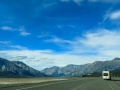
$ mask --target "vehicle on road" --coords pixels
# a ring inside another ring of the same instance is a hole
[[[102,78],[105,80],[111,80],[111,75],[110,71],[102,71]]]

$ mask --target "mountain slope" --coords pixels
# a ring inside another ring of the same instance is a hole
[[[110,70],[111,71],[116,70],[120,70],[120,58],[116,58],[112,60],[102,61],[96,61],[92,63],[81,65],[68,65],[64,67],[60,68],[58,66],[57,70],[55,67],[47,68],[41,71],[42,72],[48,75],[55,76],[77,76],[86,74],[96,72],[100,72],[100,73],[104,70]]]
[[[45,74],[41,73],[41,72],[34,69],[28,66],[22,62],[18,61],[10,61],[6,59],[0,58],[0,76],[9,76],[7,77],[16,76],[32,76],[30,77],[37,76],[45,76]]]

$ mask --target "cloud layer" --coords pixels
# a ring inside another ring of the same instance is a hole
[[[119,19],[120,19],[120,10],[113,12],[110,14],[110,19],[114,20]]]
[[[51,39],[44,42],[49,43],[54,43],[61,47],[62,49],[66,48],[66,51],[62,52],[63,53],[58,53],[51,50],[31,50],[24,48],[23,48],[19,46],[10,46],[12,47],[21,48],[21,50],[6,50],[0,51],[0,55],[10,60],[18,60],[22,61],[27,64],[39,70],[56,65],[59,66],[64,66],[68,64],[81,64],[90,63],[96,60],[104,60],[113,58],[119,56],[120,47],[120,42],[118,42],[120,39],[120,32],[118,31],[112,31],[104,29],[102,29],[100,30],[93,33],[93,32],[84,33],[83,38],[79,37],[77,37],[74,39],[70,41],[71,40],[65,40],[55,37],[54,37]],[[1,43],[3,43],[2,41]]]
[[[20,26],[19,28],[14,28],[7,26],[3,26],[1,27],[0,28],[2,30],[6,31],[10,31],[14,32],[12,31],[16,32],[20,32],[20,35],[23,36],[28,36],[32,34],[27,32],[26,31],[26,30],[24,26]]]

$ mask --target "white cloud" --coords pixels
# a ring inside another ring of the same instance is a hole
[[[18,49],[23,50],[28,48],[18,45],[11,45],[10,47],[16,49]]]
[[[60,0],[63,2],[69,2],[71,0]]]
[[[101,29],[100,32],[93,33],[89,33],[85,35],[85,37],[86,39],[81,40],[81,44],[82,43],[85,45],[93,47],[103,46],[104,47],[115,46],[119,46],[120,44],[120,42],[118,42],[120,39],[120,35],[119,37],[120,33],[120,32],[114,31],[110,31],[105,29]]]
[[[57,3],[50,3],[48,4],[43,4],[43,7],[46,8],[50,7],[56,4]]]
[[[20,26],[22,27],[19,27],[20,35],[24,36],[28,36],[32,34],[27,32],[26,31],[24,26]]]
[[[94,55],[95,53],[99,56],[105,57],[107,56],[112,57],[114,57],[112,58],[117,57],[119,50],[120,52],[120,46],[119,48],[120,44],[120,41],[119,43],[120,37],[120,32],[118,31],[110,31],[105,29],[101,29],[101,30],[94,33],[88,33],[84,35],[84,38],[78,38],[73,42],[71,46],[72,46],[74,52],[84,54],[88,53],[86,54]],[[117,52],[111,55],[112,52],[110,52],[109,51],[112,51]],[[109,52],[110,53],[107,53],[107,51]]]
[[[13,30],[13,28],[8,26],[3,26],[1,27],[0,28],[2,30],[14,31]]]
[[[53,37],[51,38],[53,39],[43,40],[46,42],[59,43],[57,44],[64,43],[71,43],[71,41],[67,40],[63,40],[55,36]]]
[[[62,29],[65,28],[63,29],[68,28],[76,28],[76,26],[72,25],[59,25],[57,27],[60,29]]]
[[[68,2],[72,1],[79,5],[81,5],[81,2],[85,1],[83,0],[60,0],[63,2]]]
[[[76,64],[78,65],[87,63],[91,63],[97,60],[101,60],[102,61],[106,60],[110,60],[116,57],[119,57],[120,49],[120,41],[119,43],[120,38],[120,34],[119,30],[114,31],[110,30],[102,29],[101,30],[94,32],[95,33],[91,32],[85,33],[82,38],[80,37],[76,37],[75,39],[71,40],[65,40],[57,37],[53,37],[52,39],[47,40],[46,39],[47,43],[53,42],[51,43],[55,43],[58,45],[62,44],[64,45],[60,47],[63,48],[67,48],[67,50],[61,53],[58,53],[51,50],[29,50],[24,48],[21,50],[1,50],[0,52],[0,56],[6,58],[10,60],[18,60],[22,61],[28,65],[36,69],[40,70],[48,67],[55,66],[64,66],[68,64]],[[14,48],[20,48],[22,47],[16,46],[11,46]]]
[[[99,0],[88,0],[91,2],[97,2]]]
[[[113,31],[108,30],[104,29],[100,29],[100,30],[94,33],[87,33],[82,36],[85,38],[82,38],[78,37],[73,40],[69,41],[71,40],[64,40],[60,38],[54,36],[52,39],[45,40],[45,42],[50,42],[55,43],[59,45],[60,43],[63,44],[67,43],[71,46],[72,46],[76,47],[77,45],[80,46],[82,45],[90,47],[94,47],[95,48],[100,46],[105,47],[110,47],[119,46],[120,44],[119,39],[120,41],[120,35],[119,37],[120,33],[120,32],[116,31],[113,30]]]
[[[93,60],[94,60],[93,57],[83,57],[79,55],[75,55],[63,53],[59,54],[51,52],[53,51],[47,50],[18,50],[20,51],[16,50],[11,50],[7,51],[0,51],[1,58],[2,57],[6,58],[10,60],[15,60],[15,61],[17,60],[22,61],[28,65],[36,69],[40,70],[48,67],[55,66],[64,66],[68,64],[82,64],[90,62]],[[90,59],[91,61],[89,61]]]
[[[23,31],[19,33],[21,34],[20,35],[24,36],[28,36],[32,34],[27,32]]]
[[[119,56],[120,46],[119,48],[120,44],[120,41],[119,43],[120,38],[120,34],[119,30],[117,31],[112,31],[104,29],[100,29],[100,30],[93,33],[91,32],[87,33],[82,36],[85,38],[78,37],[73,40],[69,41],[70,40],[63,40],[59,38],[54,38],[50,40],[47,41],[52,42],[53,42],[57,44],[58,45],[63,44],[61,48],[66,48],[69,50],[67,51],[66,52],[66,53],[73,54],[77,55],[75,54],[77,54],[85,57],[92,57],[90,56],[94,57],[94,60],[97,58],[95,57],[100,58],[112,58],[117,57]],[[67,44],[66,45],[65,47],[65,42],[66,43],[69,43]]]
[[[15,56],[17,57],[12,57],[8,58],[9,60],[13,61],[17,61],[28,58],[25,56]],[[4,54],[5,54],[5,53],[4,52]]]
[[[14,31],[19,31],[21,36],[28,36],[32,34],[27,32],[26,31],[26,30],[24,26],[20,26],[19,28],[14,28],[7,26],[4,26],[0,27],[1,30]]]
[[[20,35],[24,36],[28,36],[32,34],[25,31],[25,27],[23,26],[22,25],[19,29],[20,33]]]
[[[110,14],[110,19],[115,20],[116,19],[120,19],[120,10],[113,12]]]
[[[11,41],[0,41],[0,45],[1,44],[7,45],[11,43]]]
[[[118,3],[116,2],[120,2],[119,0],[88,0],[91,2],[101,2],[112,3],[111,7],[109,8],[108,9],[105,13],[105,16],[104,14],[102,22],[99,23],[99,28],[101,28],[103,26],[107,19],[111,17],[112,13],[111,12],[116,4]],[[115,23],[117,23],[116,21]]]
[[[54,8],[58,4],[56,2],[51,2],[51,3],[50,2],[47,3],[47,2],[45,2],[43,1],[43,4],[40,5],[36,7],[34,11],[34,17],[39,17],[40,13],[43,13],[41,11],[43,11],[49,8],[51,8],[51,9]],[[50,10],[50,9],[49,10]]]
[[[91,2],[102,2],[111,3],[120,2],[120,0],[88,0]]]
[[[113,9],[113,8],[115,4],[113,4],[106,12],[103,18],[103,20],[99,25],[99,27],[101,27],[109,17],[110,14],[112,9]]]
[[[43,35],[40,35],[38,36],[35,37],[42,38],[46,36]]]
[[[72,0],[76,3],[79,4],[85,0]]]
[[[3,50],[10,49],[11,50],[12,49],[25,50],[28,48],[18,45],[14,45],[11,41],[0,41],[0,46],[2,49]]]
[[[0,49],[4,50],[2,49],[8,49],[12,42],[10,41],[0,41]]]

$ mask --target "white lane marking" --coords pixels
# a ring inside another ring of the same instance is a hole
[[[115,85],[119,88],[120,88],[120,86],[119,86],[114,82]]]
[[[91,82],[93,81],[88,81],[90,82],[87,82],[77,87],[72,89],[72,90],[76,90],[86,85]]]
[[[91,81],[89,81],[77,87],[72,89],[72,90],[76,90],[84,86],[85,86],[89,83],[93,82],[93,80]],[[95,80],[95,82],[98,81],[100,80]]]
[[[109,80],[108,83],[108,84],[112,90],[114,90],[113,87],[109,84]]]
[[[29,87],[18,89],[15,90],[23,90],[27,89],[34,88],[42,86],[50,85],[55,84],[66,82],[75,81],[80,81],[78,80],[68,80],[70,81],[65,81],[61,82],[53,83],[41,85]]]

